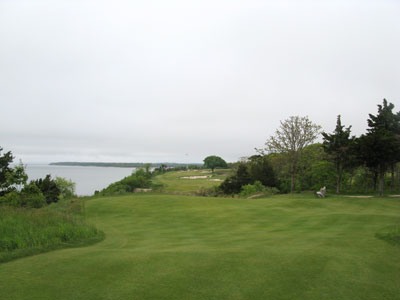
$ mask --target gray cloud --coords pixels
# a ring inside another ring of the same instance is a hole
[[[279,125],[279,121],[291,115],[307,115],[327,131],[334,130],[336,115],[341,114],[346,125],[353,125],[354,134],[364,133],[368,113],[376,113],[376,105],[385,97],[399,108],[400,50],[400,22],[398,15],[399,1],[119,1],[0,1],[0,100],[1,104],[0,145],[26,161],[82,160],[133,161],[201,161],[206,155],[217,154],[231,161],[253,153],[253,147],[260,147]]]

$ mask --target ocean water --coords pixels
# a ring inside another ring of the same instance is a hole
[[[48,174],[50,174],[52,178],[61,177],[71,180],[76,183],[76,195],[82,196],[93,195],[95,190],[100,190],[106,187],[110,184],[119,180],[129,175],[136,170],[133,168],[126,168],[104,167],[92,167],[70,166],[38,165],[40,164],[28,164],[26,167],[26,172],[29,178],[28,180],[43,178]]]

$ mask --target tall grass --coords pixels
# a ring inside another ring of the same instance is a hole
[[[4,207],[0,207],[0,262],[4,262],[16,258],[48,251],[61,248],[87,245],[103,239],[103,233],[90,224],[85,223],[83,219],[75,216],[72,214],[49,209],[35,209]]]

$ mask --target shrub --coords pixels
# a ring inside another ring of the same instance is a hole
[[[22,205],[22,199],[19,193],[15,191],[11,192],[8,192],[10,193],[3,195],[5,196],[0,197],[0,205],[5,206],[21,207]]]
[[[75,183],[70,180],[60,177],[56,177],[54,181],[56,185],[60,192],[59,198],[62,199],[66,199],[74,197],[75,193]]]
[[[222,191],[226,194],[240,193],[242,186],[252,183],[252,179],[250,173],[249,175],[248,166],[244,163],[239,163],[237,167],[236,174],[228,177],[221,183],[220,187]]]
[[[278,189],[274,187],[267,187],[263,185],[260,181],[255,181],[254,184],[250,184],[243,186],[241,191],[239,194],[240,197],[247,197],[254,194],[261,193],[264,195],[271,195],[279,193]]]
[[[19,206],[24,206],[34,208],[40,208],[46,205],[47,204],[45,196],[43,194],[39,188],[35,183],[31,182],[30,184],[24,186],[22,190],[20,195],[21,201]]]
[[[202,187],[201,186],[200,190],[195,193],[197,196],[214,197],[220,196],[224,194],[218,186],[208,188]]]
[[[9,193],[0,198],[0,204],[4,206],[21,207],[36,208],[40,208],[46,205],[46,200],[43,194],[35,184],[31,183],[31,184],[26,185],[20,193],[15,191]]]
[[[226,178],[220,185],[221,190],[226,194],[233,194],[240,193],[243,187],[247,185],[252,185],[256,182],[264,186],[277,186],[278,182],[272,167],[267,157],[259,155],[254,155],[247,160],[249,161],[238,163],[236,169],[235,174]],[[250,187],[246,188],[250,190]]]
[[[97,193],[103,195],[116,195],[128,193],[133,192],[137,188],[150,188],[152,185],[151,176],[152,176],[150,172],[142,169],[140,169],[126,177],[121,180],[111,184],[106,188]]]
[[[41,178],[37,180],[31,181],[30,184],[34,184],[38,187],[45,197],[47,204],[49,204],[53,202],[57,202],[59,199],[60,194],[60,190],[57,185],[55,180],[51,179],[51,175],[47,175],[44,179]]]

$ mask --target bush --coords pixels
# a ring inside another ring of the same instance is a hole
[[[66,199],[71,198],[75,196],[75,183],[70,180],[60,177],[56,177],[54,181],[56,185],[60,192],[59,198],[62,199]]]
[[[242,192],[242,187],[255,184],[257,182],[264,186],[269,186],[276,187],[278,183],[275,174],[271,165],[267,157],[259,155],[254,155],[246,162],[241,162],[237,164],[236,170],[234,175],[228,177],[221,183],[220,188],[225,194],[234,194]],[[246,188],[250,190],[250,187]]]
[[[45,197],[47,204],[49,204],[53,202],[57,202],[59,199],[60,194],[60,190],[57,185],[55,180],[51,179],[51,175],[47,175],[44,179],[41,178],[37,180],[31,181],[30,184],[35,184],[39,189]]]
[[[5,206],[21,207],[22,205],[22,199],[19,193],[15,191],[11,192],[8,192],[10,193],[3,195],[5,196],[0,197],[0,205]]]
[[[43,194],[39,188],[35,183],[31,182],[30,184],[26,185],[25,186],[22,190],[20,195],[21,201],[21,206],[29,207],[34,208],[40,208],[46,205],[47,204],[45,196]]]
[[[249,173],[247,164],[245,163],[239,163],[237,167],[236,174],[228,177],[221,183],[220,188],[225,194],[230,194],[239,193],[241,190],[242,186],[252,183],[252,179]]]
[[[4,206],[21,207],[36,208],[40,208],[46,205],[46,201],[45,197],[39,189],[34,183],[30,183],[24,187],[20,193],[15,191],[7,194],[0,198],[0,204]]]
[[[259,181],[263,186],[267,186],[276,187],[278,183],[275,173],[271,164],[269,161],[268,157],[259,155],[254,155],[249,158],[248,164],[247,162],[250,175],[252,182]]]
[[[117,195],[134,192],[135,188],[148,188],[152,187],[151,174],[150,172],[142,169],[140,169],[135,172],[119,181],[111,184],[106,188],[96,194],[105,195]]]
[[[263,185],[260,181],[255,181],[254,184],[250,184],[243,186],[241,191],[239,194],[240,197],[248,197],[248,196],[256,194],[261,193],[264,195],[271,195],[279,193],[278,189],[274,187],[267,187]]]
[[[196,195],[199,196],[211,197],[215,197],[223,195],[223,193],[221,189],[217,186],[216,186],[208,188],[202,187],[201,187],[199,191],[196,192]]]
[[[45,196],[41,193],[37,193],[39,194],[30,194],[22,195],[22,198],[25,205],[22,205],[31,208],[39,208],[43,207],[47,204]]]

